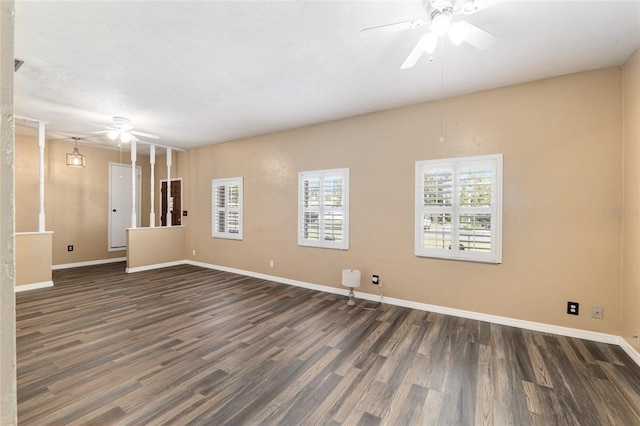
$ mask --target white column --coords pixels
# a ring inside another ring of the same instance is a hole
[[[171,155],[172,151],[171,148],[167,147],[167,155],[166,153],[167,161],[167,180],[166,203],[166,210],[165,214],[166,220],[166,226],[170,227],[172,226],[170,202],[171,198],[171,168],[172,160]]]
[[[150,217],[149,226],[153,228],[155,225],[155,210],[154,206],[155,190],[155,183],[154,185],[155,180],[154,176],[155,162],[155,145],[151,143],[150,148],[150,208]]]
[[[132,200],[131,226],[131,228],[136,228],[137,224],[136,201],[136,157],[137,159],[136,141],[132,139],[131,144],[131,154],[132,176],[132,194],[131,192]]]
[[[38,232],[45,232],[45,222],[44,191],[45,174],[44,173],[44,160],[45,138],[45,123],[41,121],[38,122],[39,128],[39,196],[39,219]]]

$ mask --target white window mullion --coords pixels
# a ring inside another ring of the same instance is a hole
[[[319,241],[325,241],[325,214],[326,210],[325,203],[326,189],[325,184],[325,180],[323,175],[319,175],[320,182],[320,186],[319,209],[318,223],[319,229]]]
[[[459,172],[457,164],[453,168],[453,176],[452,199],[452,208],[451,231],[451,253],[453,257],[459,257],[459,248],[460,240],[459,236],[460,216],[459,191]]]

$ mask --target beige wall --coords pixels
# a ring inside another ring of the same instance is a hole
[[[52,232],[39,233],[34,231],[29,233],[17,233],[15,240],[16,283],[16,287],[23,285],[47,283],[52,281]]]
[[[624,113],[623,127],[624,139],[624,182],[623,235],[624,245],[622,295],[622,326],[621,335],[639,351],[640,345],[636,344],[632,338],[636,329],[640,329],[640,181],[640,49],[632,57],[624,66],[622,84],[624,101],[623,105]]]
[[[446,100],[444,104],[445,143],[440,145],[440,102],[433,102],[192,150],[185,154],[190,167],[187,182],[189,220],[184,257],[189,259],[340,288],[340,271],[350,265],[364,271],[362,291],[378,293],[369,282],[371,274],[380,274],[386,296],[484,313],[615,334],[620,330],[621,234],[622,220],[606,212],[622,208],[621,170],[622,154],[620,68],[611,68],[534,82]],[[504,199],[503,264],[497,265],[419,258],[413,255],[414,185],[414,165],[417,160],[493,153],[504,153]],[[350,250],[344,251],[297,247],[297,173],[304,170],[350,167]],[[211,178],[244,176],[244,242],[211,238]],[[568,300],[581,303],[580,317],[565,314]],[[590,318],[591,305],[604,305],[604,320]],[[276,267],[267,266],[272,258]]]
[[[66,153],[72,152],[74,144],[47,140],[45,147],[45,197],[46,231],[53,231],[53,265],[126,257],[126,251],[108,252],[108,179],[110,162],[130,164],[130,153],[80,144],[79,150],[86,158],[86,168],[66,167]],[[16,138],[16,232],[29,232],[38,230],[39,195],[38,190],[38,148],[37,135],[23,135]],[[150,201],[149,192],[150,169],[148,156],[138,155],[137,165],[142,166],[142,207],[139,213],[142,226],[148,226]],[[66,245],[74,245],[74,252],[68,252]]]
[[[129,269],[184,260],[185,227],[180,226],[164,227],[130,229],[127,231],[127,268]]]
[[[444,104],[445,143],[440,145],[440,102],[432,102],[173,154],[172,177],[183,177],[183,209],[188,212],[183,258],[340,288],[340,269],[350,266],[363,270],[363,292],[378,293],[369,282],[370,274],[380,274],[386,296],[484,313],[615,334],[629,321],[622,313],[620,299],[623,218],[614,213],[627,208],[622,195],[622,81],[620,68],[611,68],[508,87],[446,100]],[[503,264],[495,265],[420,258],[413,255],[414,165],[418,160],[494,153],[504,153],[504,201]],[[54,231],[54,265],[123,256],[123,252],[108,253],[106,247],[108,161],[119,162],[119,152],[82,146],[80,151],[87,156],[87,169],[75,169],[64,166],[65,154],[73,148],[70,144],[47,141],[46,188],[47,230]],[[350,250],[344,251],[298,247],[297,242],[297,173],[304,170],[350,167],[351,219]],[[211,178],[244,176],[245,202],[245,241],[220,240],[211,238]],[[34,231],[37,227],[37,138],[21,138],[17,144],[17,231]],[[150,201],[148,157],[139,156],[143,168],[142,221],[147,226]],[[156,166],[156,194],[160,189],[159,180],[167,176],[164,155],[158,155]],[[581,315],[577,317],[565,314],[567,300],[581,302]],[[604,305],[604,320],[591,319],[589,313],[591,305]],[[625,85],[637,62],[625,66]],[[66,253],[66,244],[75,244],[75,252]],[[159,220],[160,207],[156,198],[156,214]]]

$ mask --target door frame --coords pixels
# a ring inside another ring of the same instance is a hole
[[[112,187],[112,170],[113,166],[123,166],[129,168],[133,166],[129,164],[113,162],[109,162],[108,175],[108,230],[107,228],[108,236],[108,252],[125,251],[126,249],[126,244],[124,248],[120,247],[112,248],[112,236],[111,238],[112,230]],[[141,226],[141,202],[142,196],[141,192],[142,176],[142,167],[137,165],[136,170],[137,179],[136,186],[136,223],[137,228]],[[129,224],[130,222],[130,218],[131,212],[129,212]]]
[[[162,196],[162,184],[168,181],[165,177],[159,180],[159,193],[158,197],[159,205],[158,209],[159,213],[158,217],[159,219],[159,227],[163,227],[162,222],[162,216],[164,213],[162,210],[163,197]],[[180,181],[180,194],[181,204],[180,217],[182,217],[182,212],[184,204],[183,195],[183,177],[171,177],[171,182]],[[167,189],[170,191],[170,184]],[[182,226],[180,225],[171,225],[174,226]],[[168,217],[167,220],[168,223]]]

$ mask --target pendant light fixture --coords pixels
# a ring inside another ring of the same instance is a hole
[[[66,153],[66,165],[72,167],[85,167],[85,156],[80,153],[78,149],[78,142],[79,138],[75,137],[71,138],[75,141],[75,145],[73,153]]]

